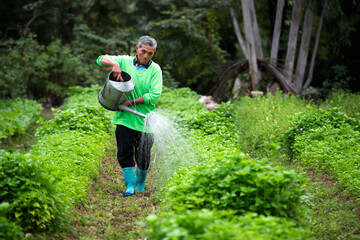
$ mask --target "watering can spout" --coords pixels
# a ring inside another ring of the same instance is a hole
[[[141,117],[146,118],[146,115],[135,110],[131,108],[121,104],[122,105],[117,106],[119,107],[119,109],[126,111],[127,111]]]

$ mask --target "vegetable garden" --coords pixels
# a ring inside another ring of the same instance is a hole
[[[360,134],[360,95],[335,91],[330,99],[316,103],[293,96],[285,96],[279,93],[261,98],[243,97],[231,103],[223,103],[213,111],[209,112],[198,102],[199,95],[187,88],[172,89],[165,88],[157,106],[176,126],[196,154],[196,160],[181,166],[149,196],[155,211],[151,214],[144,214],[131,220],[136,229],[119,229],[115,238],[105,234],[95,236],[94,239],[204,239],[359,239],[360,230],[358,217],[360,190],[359,164]],[[37,142],[27,151],[0,149],[0,227],[0,239],[18,239],[24,237],[35,239],[45,239],[72,238],[66,234],[69,230],[71,212],[79,205],[87,207],[91,185],[99,180],[99,174],[113,141],[114,128],[111,124],[111,112],[104,109],[97,103],[96,97],[100,87],[96,85],[89,88],[70,87],[70,96],[59,110],[55,110],[52,118],[45,121],[40,118],[35,135]],[[6,142],[14,135],[20,135],[39,118],[41,109],[39,105],[31,101],[17,99],[12,101],[1,102],[1,140]],[[150,176],[147,187],[154,190],[151,179],[160,177],[162,160],[172,162],[175,156],[162,156],[151,166],[155,170]],[[117,194],[121,195],[123,182],[118,182]],[[119,211],[116,216],[128,213]],[[134,197],[132,201],[140,201]]]

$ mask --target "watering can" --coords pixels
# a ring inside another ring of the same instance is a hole
[[[116,78],[111,71],[104,85],[100,91],[98,95],[98,100],[101,106],[108,110],[113,111],[118,111],[119,109],[127,111],[144,118],[147,116],[133,109],[122,104],[123,103],[128,100],[128,96],[129,97],[132,90],[134,89],[135,83],[132,77],[126,72],[122,71],[121,76],[124,81],[122,82],[116,81]]]

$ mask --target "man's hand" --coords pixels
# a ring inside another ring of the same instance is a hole
[[[111,70],[113,73],[114,77],[116,77],[116,80],[119,81],[124,82],[124,81],[121,75],[122,70],[121,69],[118,63],[117,62],[113,62],[115,63],[113,64]]]
[[[127,100],[129,101],[125,101],[122,105],[126,105],[125,106],[129,107],[133,105],[134,105],[133,100]],[[124,110],[120,109],[118,111],[122,112]]]
[[[103,57],[101,60],[101,64],[104,66],[111,66],[111,70],[113,73],[113,75],[116,79],[116,81],[120,81],[124,82],[123,77],[122,79],[121,73],[122,71],[120,66],[118,62],[114,61],[107,57]]]

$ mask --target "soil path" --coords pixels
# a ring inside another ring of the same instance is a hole
[[[115,157],[115,148],[113,145],[110,152],[102,163],[102,167],[100,171],[99,178],[94,181],[87,198],[83,203],[76,206],[72,211],[70,220],[71,222],[68,232],[64,234],[63,239],[144,239],[142,226],[135,224],[139,221],[144,221],[148,215],[155,211],[155,207],[149,190],[142,194],[138,193],[134,196],[130,197],[123,197],[122,194],[125,190],[125,186],[121,169]],[[151,175],[150,173],[146,183],[146,189],[151,189]]]

